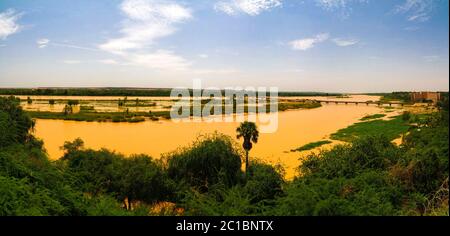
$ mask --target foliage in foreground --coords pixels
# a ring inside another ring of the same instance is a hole
[[[448,215],[448,109],[419,120],[416,128],[410,129],[401,146],[392,145],[390,136],[368,135],[352,138],[348,144],[337,146],[330,150],[310,155],[299,168],[299,175],[293,181],[284,181],[282,169],[252,158],[247,177],[241,169],[242,151],[230,138],[219,134],[208,135],[200,138],[190,146],[168,154],[161,162],[144,155],[135,155],[128,157],[106,150],[92,150],[84,148],[82,140],[65,143],[65,156],[56,162],[50,162],[42,147],[43,143],[30,135],[34,123],[20,108],[14,98],[0,98],[0,190],[0,215],[149,215],[158,214],[149,210],[153,204],[172,202],[172,209],[159,214],[210,215]],[[405,122],[399,116],[395,122]]]

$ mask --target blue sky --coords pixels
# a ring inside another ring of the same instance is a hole
[[[130,87],[167,87],[192,86],[192,79],[202,79],[203,86],[214,86],[220,88],[242,86],[277,86],[281,90],[300,91],[355,92],[383,92],[403,90],[449,90],[449,40],[448,36],[449,8],[447,0],[219,0],[174,1],[154,0],[118,0],[102,1],[80,0],[0,0],[0,87],[21,87],[58,86],[83,87],[91,86]]]

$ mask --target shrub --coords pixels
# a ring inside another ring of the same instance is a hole
[[[165,157],[167,165],[167,170],[170,177],[177,181],[183,181],[194,187],[198,188],[202,191],[206,191],[211,186],[218,183],[222,183],[227,186],[231,186],[237,183],[242,176],[241,167],[241,154],[237,145],[230,137],[216,133],[211,135],[201,136],[191,146],[181,149],[169,154]]]

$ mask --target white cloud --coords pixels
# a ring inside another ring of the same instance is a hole
[[[420,22],[424,22],[430,19],[431,17],[430,15],[433,9],[433,0],[406,0],[403,4],[399,5],[397,5],[394,9],[394,13],[399,14],[406,14],[407,16],[407,20],[409,21]]]
[[[127,57],[127,64],[132,65],[142,66],[154,69],[161,70],[165,70],[176,71],[185,70],[192,64],[185,59],[175,54],[171,51],[163,50],[157,50],[156,52],[148,53],[143,53],[129,54]]]
[[[36,43],[39,49],[40,48],[46,48],[48,45],[50,41],[50,40],[46,38],[44,38],[37,40]]]
[[[116,60],[112,59],[102,59],[104,60],[99,60],[98,62],[103,64],[112,65],[118,64],[118,62]]]
[[[199,54],[198,56],[203,59],[205,59],[209,57],[209,55],[205,54]]]
[[[9,9],[5,11],[0,13],[0,39],[5,39],[9,36],[18,32],[21,30],[22,26],[17,23],[17,22],[23,14],[22,13],[18,13],[13,9]]]
[[[173,69],[178,70],[187,66],[190,64],[185,59],[171,51],[153,49],[149,52],[150,47],[154,46],[156,40],[174,34],[177,30],[175,25],[183,23],[192,18],[191,10],[183,6],[170,1],[150,0],[124,0],[119,8],[126,18],[121,22],[120,37],[113,38],[98,46],[100,49],[110,53],[122,56],[124,60],[124,64],[145,66],[150,68],[159,69]]]
[[[63,63],[68,64],[79,64],[82,62],[78,60],[64,60]]]
[[[427,62],[435,62],[440,61],[441,57],[437,55],[432,55],[428,56],[424,56],[423,59]]]
[[[71,44],[63,43],[53,42],[46,38],[41,38],[36,41],[37,46],[42,49],[47,47],[50,46],[63,47],[68,48],[85,50],[90,51],[99,51],[98,49],[75,45]]]
[[[325,41],[328,40],[329,36],[329,34],[327,33],[321,33],[323,34],[319,34],[312,38],[307,38],[295,40],[290,42],[291,48],[294,50],[307,50],[314,47],[317,43],[320,43]]]
[[[228,68],[230,69],[204,69],[194,70],[193,73],[200,75],[213,75],[211,74],[217,75],[221,75],[234,74],[240,72],[239,70],[232,68]]]
[[[2,47],[6,47],[6,45],[4,44],[0,44],[0,49]]]
[[[63,43],[59,43],[51,42],[48,44],[54,45],[52,46],[63,47],[77,49],[89,51],[99,51],[98,49],[94,48],[92,48],[81,46],[71,44]]]
[[[333,38],[333,42],[338,46],[343,47],[351,46],[356,44],[359,43],[359,40],[353,39],[349,39],[335,38],[334,40]]]
[[[420,29],[420,27],[414,26],[407,26],[409,27],[405,27],[404,30],[407,31],[416,31]]]
[[[303,69],[295,68],[297,69],[290,69],[286,70],[286,72],[291,73],[301,73],[306,71]]]
[[[147,46],[153,44],[155,40],[172,34],[176,31],[174,24],[184,22],[184,21],[192,18],[190,9],[174,3],[169,3],[152,0],[124,0],[120,6],[121,12],[127,17],[122,23],[122,27],[120,31],[122,36],[117,38],[111,39],[105,43],[100,45],[99,48],[106,51],[117,54],[123,54],[126,50],[141,49]]]
[[[336,11],[340,12],[341,16],[345,18],[349,16],[351,11],[352,11],[352,7],[350,5],[354,3],[365,3],[369,1],[367,0],[315,0],[316,4],[320,7],[328,11]]]
[[[282,4],[282,0],[229,0],[227,1],[222,1],[218,2],[214,5],[214,9],[225,13],[229,15],[236,15],[240,13],[244,13],[249,15],[254,16],[258,15],[264,11],[267,11],[273,8],[280,7]]]

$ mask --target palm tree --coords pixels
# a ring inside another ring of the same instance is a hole
[[[247,169],[248,171],[249,159],[248,161],[249,152],[252,148],[253,144],[251,143],[257,143],[259,135],[259,132],[255,123],[246,121],[242,123],[241,123],[239,127],[236,129],[237,135],[237,139],[244,138],[243,147],[246,152],[246,158],[245,169],[247,175],[248,173]]]

